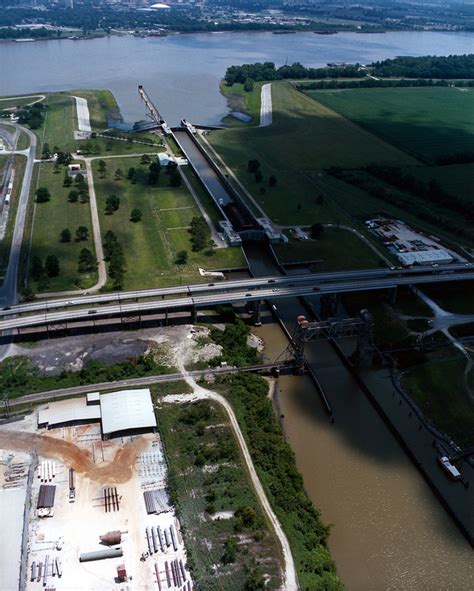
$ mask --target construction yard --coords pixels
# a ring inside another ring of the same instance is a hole
[[[96,423],[60,427],[38,432],[37,415],[33,413],[21,421],[2,426],[0,433],[0,448],[4,449],[2,472],[19,475],[14,481],[6,482],[4,477],[2,494],[11,495],[16,488],[23,496],[31,495],[26,533],[27,549],[22,554],[26,567],[26,589],[121,591],[167,589],[192,590],[190,574],[186,567],[186,554],[178,521],[166,493],[167,467],[159,434],[153,432],[137,435],[124,435],[103,441],[100,424]],[[20,534],[16,536],[14,566],[18,564]],[[31,486],[26,485],[29,463],[32,467]],[[32,448],[36,450],[38,458],[25,459]],[[50,403],[50,408],[63,403]],[[21,529],[21,519],[15,525]],[[23,510],[24,501],[18,505]]]

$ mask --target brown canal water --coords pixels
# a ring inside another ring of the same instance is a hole
[[[285,434],[295,453],[298,468],[303,476],[307,492],[327,524],[332,524],[329,546],[340,576],[346,588],[351,591],[413,590],[417,591],[474,590],[474,557],[471,547],[366,396],[361,390],[327,341],[308,342],[307,358],[321,383],[333,409],[335,422],[331,423],[310,377],[284,376],[279,378],[276,390],[277,404]],[[268,312],[262,315],[263,325],[252,330],[265,341],[265,357],[271,362],[287,348],[287,339],[277,323],[266,323]],[[274,302],[289,331],[302,310],[296,299]],[[255,275],[276,273],[273,263],[245,248]],[[393,389],[384,374],[373,371],[373,378],[380,394],[384,387],[388,397]],[[447,486],[460,486],[457,492],[463,496],[462,484],[447,482]],[[472,490],[465,494],[466,504],[472,500]],[[472,505],[465,510],[472,515]]]

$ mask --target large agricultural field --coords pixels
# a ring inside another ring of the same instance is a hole
[[[143,288],[180,283],[191,283],[206,280],[199,275],[198,268],[203,266],[206,270],[236,268],[244,266],[244,258],[240,248],[205,249],[199,252],[193,252],[189,230],[189,225],[193,217],[201,215],[192,197],[185,186],[175,188],[169,187],[169,178],[163,171],[160,176],[159,185],[151,187],[147,183],[147,166],[140,165],[140,158],[117,158],[109,161],[106,176],[102,178],[98,171],[98,162],[94,161],[95,180],[102,236],[109,230],[114,232],[122,246],[126,261],[126,270],[124,284],[125,289]],[[111,195],[115,195],[120,198],[120,205],[117,211],[109,215],[105,213],[106,198]],[[134,223],[130,221],[130,213],[135,207],[143,213],[141,222]],[[188,261],[184,264],[176,264],[177,254],[183,250],[188,251]],[[127,178],[127,171],[131,168],[137,169],[137,182],[133,183]],[[123,172],[123,178],[117,181],[115,172],[119,167]]]
[[[376,88],[372,89],[351,89],[319,91],[307,91],[307,94],[320,103],[340,114],[417,158],[430,162],[447,155],[461,152],[474,151],[474,90],[453,88]],[[338,165],[347,166],[341,160]]]
[[[238,128],[213,132],[209,136],[210,142],[275,222],[284,225],[301,223],[308,224],[310,220],[325,222],[335,221],[335,216],[328,203],[321,207],[316,204],[318,192],[313,183],[312,173],[338,164],[347,167],[359,167],[375,161],[400,165],[415,164],[414,160],[406,154],[296,90],[286,82],[273,82],[272,87],[273,125],[263,128]],[[247,172],[248,159],[257,159],[261,162],[262,182],[257,182],[252,174]],[[269,175],[275,175],[277,180],[276,187],[268,187]],[[265,193],[261,194],[261,188],[265,188]]]

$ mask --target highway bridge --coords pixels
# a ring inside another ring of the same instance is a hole
[[[81,321],[94,321],[101,318],[148,315],[152,313],[191,310],[194,317],[197,309],[205,309],[220,305],[254,302],[256,306],[260,301],[292,297],[390,289],[403,285],[416,285],[458,281],[474,280],[474,265],[462,264],[438,268],[426,267],[405,270],[393,269],[375,269],[359,271],[322,273],[298,276],[272,277],[226,281],[216,284],[202,284],[81,297],[23,304],[1,310],[0,331],[17,330],[22,328],[75,323]]]

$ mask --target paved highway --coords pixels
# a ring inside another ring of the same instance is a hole
[[[5,307],[0,313],[4,317],[20,314],[38,312],[49,312],[55,309],[98,305],[110,302],[125,302],[129,300],[137,300],[160,297],[165,298],[172,296],[188,296],[197,294],[227,292],[234,290],[240,291],[247,288],[258,289],[264,288],[271,284],[275,286],[284,286],[308,284],[312,287],[328,282],[367,278],[378,278],[383,279],[395,277],[411,277],[426,274],[430,277],[430,282],[436,282],[439,276],[443,276],[447,273],[458,271],[464,274],[474,270],[474,265],[454,264],[447,267],[434,268],[430,266],[407,269],[373,269],[353,271],[317,273],[294,276],[271,276],[252,279],[250,278],[206,284],[199,284],[102,294],[45,300]]]
[[[192,308],[202,308],[224,304],[313,295],[317,294],[329,294],[394,288],[401,285],[407,285],[440,282],[448,282],[474,279],[474,270],[464,272],[455,272],[435,275],[392,276],[377,278],[364,278],[347,280],[347,276],[336,281],[323,283],[316,287],[313,282],[309,284],[286,283],[282,285],[278,283],[255,288],[248,281],[244,280],[245,285],[234,291],[208,293],[201,295],[189,295],[178,298],[114,304],[97,308],[76,308],[19,317],[10,317],[0,322],[0,330],[4,331],[23,327],[42,326],[49,324],[62,324],[70,321],[87,320],[91,321],[97,318],[140,314],[155,311],[167,311]]]
[[[36,151],[36,137],[34,133],[25,127],[10,123],[27,134],[30,139],[30,148],[16,153],[27,155],[27,163],[25,169],[18,205],[13,235],[12,238],[8,266],[3,285],[0,290],[0,305],[5,305],[5,303],[13,303],[17,301],[17,282],[18,266],[25,222],[27,206],[30,191],[30,187]]]

